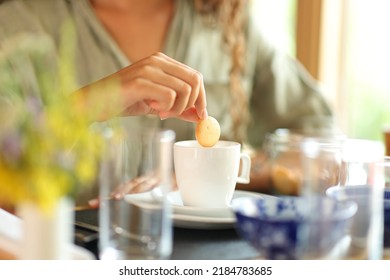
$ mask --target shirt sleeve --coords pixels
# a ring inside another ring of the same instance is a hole
[[[254,63],[253,84],[252,90],[250,96],[250,107],[251,121],[248,130],[248,139],[250,144],[255,147],[261,147],[264,138],[266,134],[271,132],[278,128],[303,129],[307,126],[311,126],[319,120],[321,120],[320,126],[328,127],[333,125],[333,115],[332,110],[316,81],[312,78],[303,66],[295,59],[279,51],[264,39],[259,32],[253,28],[249,32],[248,46],[249,50],[248,55],[248,63]]]

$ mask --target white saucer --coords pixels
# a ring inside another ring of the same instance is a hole
[[[172,205],[173,213],[172,217],[174,226],[182,228],[207,229],[221,229],[232,228],[235,223],[235,215],[230,207],[222,208],[205,208],[184,206],[178,191],[168,193],[168,201]],[[125,200],[132,203],[136,203],[141,207],[145,207],[144,203],[159,197],[162,194],[158,191],[147,192],[138,194],[130,194],[125,196]],[[232,201],[235,199],[242,197],[251,197],[270,198],[275,199],[275,197],[273,196],[247,191],[236,190],[233,195]]]
[[[227,218],[217,218],[209,217],[195,216],[187,215],[173,214],[173,220],[174,226],[179,228],[196,229],[228,229],[233,227],[235,223],[235,217]]]
[[[177,191],[168,194],[168,200],[172,204],[173,212],[173,222],[176,227],[200,229],[223,229],[232,228],[235,223],[235,217],[234,213],[230,207],[222,208],[207,208],[184,206],[179,193]],[[246,197],[275,198],[275,197],[268,195],[247,191],[235,190],[232,200],[242,197]]]
[[[231,218],[234,216],[230,208],[230,207],[217,208],[205,207],[200,207],[184,206],[179,191],[168,193],[167,197],[172,206],[174,213],[180,215],[184,215],[197,216],[217,218]]]

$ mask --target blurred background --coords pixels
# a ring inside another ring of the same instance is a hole
[[[275,45],[300,60],[314,77],[320,81],[327,97],[335,111],[336,117],[342,131],[351,137],[379,140],[383,140],[382,127],[390,123],[390,38],[388,34],[390,30],[390,1],[375,0],[252,0],[252,9],[259,26]]]

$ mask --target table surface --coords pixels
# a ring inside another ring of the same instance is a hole
[[[250,246],[242,239],[238,235],[234,228],[228,229],[209,230],[189,229],[174,227],[174,237],[173,252],[170,259],[177,260],[189,260],[193,259],[202,260],[227,260],[232,259],[236,260],[243,259],[262,259],[258,252]],[[75,226],[75,243],[91,251],[98,259],[98,233],[96,230],[83,228],[79,226]],[[86,211],[76,211],[76,221],[87,222],[96,227],[98,214],[97,210],[90,210]],[[5,259],[16,259],[16,257],[0,248],[0,260]],[[383,259],[390,260],[390,248],[385,248]]]
[[[192,259],[201,260],[254,259],[259,257],[259,253],[254,249],[244,240],[240,238],[234,228],[226,229],[190,229],[174,227],[173,236],[174,236],[173,249],[171,259],[178,260],[187,260]],[[75,243],[91,251],[98,257],[98,236],[94,230],[89,230],[79,226],[75,226]],[[97,222],[98,211],[96,210],[76,211],[76,221],[87,222],[96,226]]]
[[[253,259],[259,257],[259,253],[254,249],[244,240],[239,237],[234,229],[214,230],[200,230],[175,228],[174,233],[174,243],[173,252],[171,259],[187,260],[190,259],[200,259],[204,260],[211,259],[219,260],[230,259]]]

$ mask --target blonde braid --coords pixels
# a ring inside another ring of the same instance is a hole
[[[237,142],[244,143],[246,139],[246,130],[249,119],[248,101],[243,87],[241,78],[245,68],[245,41],[244,28],[246,23],[245,18],[245,10],[246,0],[195,0],[195,6],[198,12],[205,16],[210,24],[210,16],[217,20],[223,31],[223,40],[231,55],[232,66],[230,70],[230,83],[231,95],[230,113],[232,120],[233,137]]]

